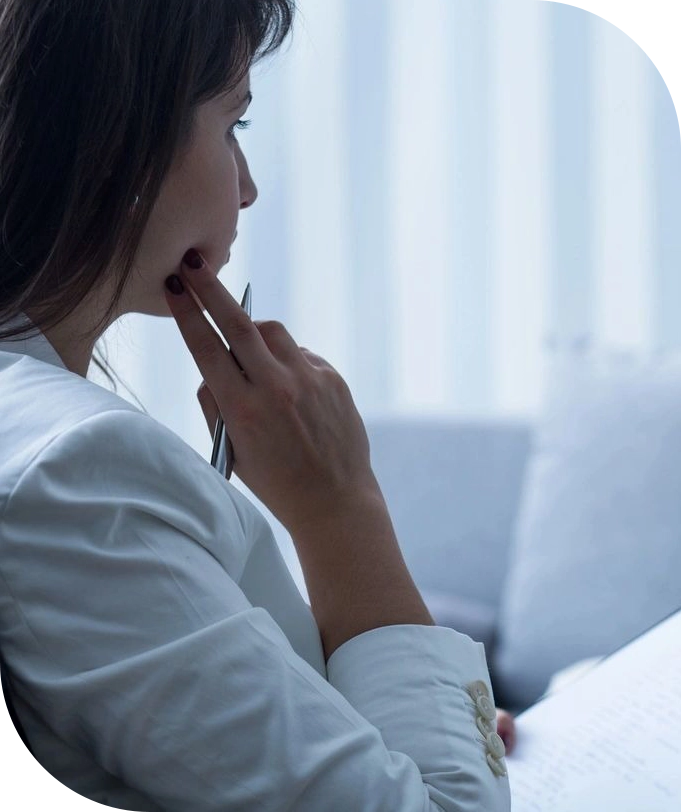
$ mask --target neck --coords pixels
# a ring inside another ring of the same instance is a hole
[[[59,355],[67,369],[85,378],[91,361],[94,348],[94,340],[75,342],[66,327],[66,333],[62,323],[55,327],[44,331],[44,335]]]
[[[115,315],[105,324],[95,329],[102,318],[110,301],[112,283],[107,283],[102,288],[90,292],[64,319],[54,326],[48,328],[38,327],[55,350],[68,370],[85,378],[92,359],[95,344],[104,331],[119,315]],[[26,315],[39,327],[39,320],[35,319],[32,311],[26,310]]]
[[[86,378],[94,347],[95,339],[85,340],[78,335],[83,329],[75,324],[73,319],[70,317],[50,328],[38,327],[60,357],[67,369]],[[39,327],[39,320],[33,311],[25,310],[26,315]]]
[[[41,331],[57,353],[68,370],[85,378],[92,359],[95,344],[103,330],[96,333],[92,332],[95,323],[92,319],[83,317],[93,313],[77,309],[64,319],[54,326],[47,328],[40,327]],[[39,325],[39,321],[32,311],[26,310],[26,314],[35,324]]]

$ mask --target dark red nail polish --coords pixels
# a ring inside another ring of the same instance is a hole
[[[183,258],[183,262],[190,268],[197,270],[203,267],[204,263],[203,259],[196,249],[192,248],[185,253]]]
[[[166,279],[165,284],[169,291],[175,295],[181,295],[184,291],[184,287],[179,277],[175,275],[171,275]]]

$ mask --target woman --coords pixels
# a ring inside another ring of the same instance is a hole
[[[66,786],[102,804],[134,810],[507,810],[510,798],[482,646],[449,629],[435,627],[406,569],[370,461],[365,430],[344,381],[323,359],[298,346],[280,323],[251,323],[214,273],[228,260],[240,209],[252,205],[257,193],[235,135],[250,98],[250,66],[282,45],[292,23],[293,2],[284,0],[5,0],[0,11],[0,209],[3,215],[0,260],[0,447],[0,642],[18,715],[37,760]],[[267,525],[250,503],[178,437],[127,402],[86,379],[96,340],[107,326],[128,311],[174,317],[206,381],[199,394],[210,429],[221,412],[235,449],[235,471],[290,530],[304,569],[312,609],[300,599]],[[235,355],[230,355],[202,312],[209,312]]]

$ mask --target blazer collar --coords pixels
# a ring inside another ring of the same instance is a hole
[[[43,333],[37,328],[25,314],[21,314],[3,325],[7,327],[22,324],[32,325],[32,330],[19,338],[13,337],[0,340],[0,351],[27,355],[39,360],[62,368],[67,369],[62,359]]]

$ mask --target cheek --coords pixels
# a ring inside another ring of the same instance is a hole
[[[195,198],[192,213],[188,215],[187,228],[183,230],[187,239],[191,239],[193,244],[204,256],[210,265],[217,269],[227,262],[229,251],[236,229],[239,211],[239,203],[238,186],[235,180],[214,175],[204,187],[204,192]]]
[[[183,218],[187,224],[212,232],[233,228],[239,209],[239,193],[238,170],[234,154],[230,148],[224,143],[214,144],[212,149],[203,153],[201,161],[197,161],[184,172],[179,187],[176,191],[174,207],[178,218]]]
[[[223,158],[222,164],[212,163],[210,172],[204,166],[190,174],[186,173],[174,183],[168,184],[159,198],[158,205],[154,212],[154,224],[165,246],[164,254],[169,250],[181,257],[188,247],[194,247],[203,253],[210,264],[220,266],[226,262],[229,247],[233,238],[239,211],[239,200],[238,179],[235,164]]]

